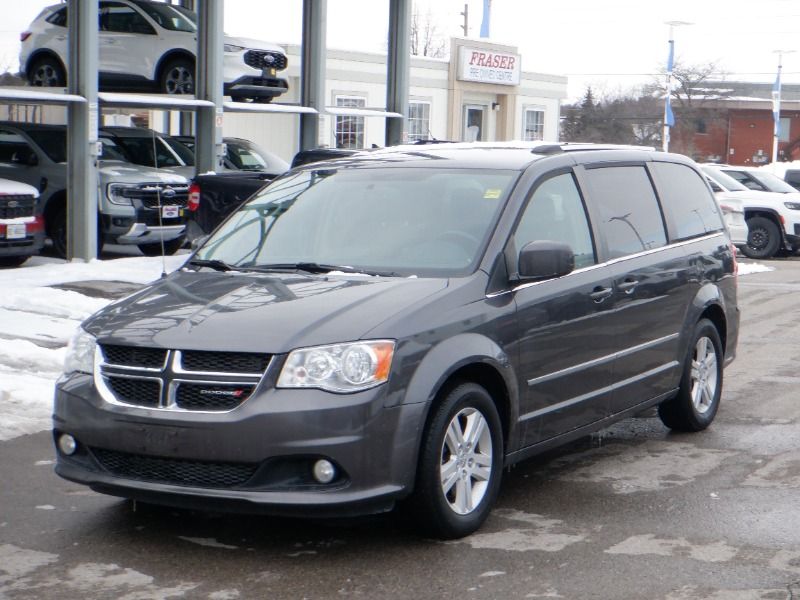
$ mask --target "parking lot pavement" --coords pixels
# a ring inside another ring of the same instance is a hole
[[[561,450],[523,463],[506,473],[497,508],[481,531],[463,540],[444,543],[416,537],[408,523],[414,515],[323,522],[193,512],[142,506],[94,493],[53,475],[50,436],[45,432],[0,443],[0,598],[129,598],[283,599],[348,597],[373,598],[581,598],[691,600],[779,599],[800,597],[800,512],[796,498],[800,487],[800,405],[796,388],[800,382],[795,359],[800,330],[796,308],[800,287],[800,258],[768,262],[776,270],[743,276],[739,284],[742,321],[737,359],[727,370],[721,409],[712,428],[700,434],[670,434],[652,413],[633,418]]]

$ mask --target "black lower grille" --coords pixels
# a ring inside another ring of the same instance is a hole
[[[186,370],[197,371],[234,373],[263,373],[266,369],[272,356],[268,354],[229,352],[199,351],[182,351],[182,368]]]
[[[160,394],[160,382],[152,380],[136,379],[112,376],[107,378],[108,384],[118,401],[128,404],[150,407],[155,407],[159,406]]]
[[[198,383],[183,383],[178,386],[176,396],[176,404],[179,408],[187,410],[230,410],[238,406],[250,396],[255,386],[231,385],[214,385]]]
[[[249,50],[244,55],[244,60],[247,65],[257,69],[273,68],[277,70],[282,70],[286,68],[287,64],[287,58],[284,54],[277,52],[269,51]]]
[[[242,486],[252,477],[258,468],[258,464],[240,463],[222,463],[160,458],[95,448],[90,449],[104,469],[116,476],[139,480],[173,485],[218,488],[230,488]]]
[[[102,351],[106,362],[117,365],[150,368],[162,368],[165,362],[167,351],[162,349],[141,347],[110,345],[102,345]]]

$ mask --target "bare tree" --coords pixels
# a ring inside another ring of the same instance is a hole
[[[425,56],[435,58],[443,58],[447,56],[446,41],[433,19],[430,10],[425,16],[421,16],[417,7],[415,6],[412,13],[410,27],[411,31],[410,36],[411,54],[417,56]]]

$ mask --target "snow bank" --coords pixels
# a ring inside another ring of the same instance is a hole
[[[54,261],[36,266],[0,270],[0,441],[50,428],[54,383],[61,373],[66,345],[79,323],[107,304],[109,300],[89,297],[74,291],[53,288],[48,286],[81,281],[116,281],[144,284],[159,278],[162,268],[162,257],[133,257],[113,260],[69,263]],[[170,272],[182,266],[188,255],[166,256],[166,269]]]
[[[750,263],[738,262],[738,275],[746,275],[754,273],[774,271],[776,268],[759,263]]]

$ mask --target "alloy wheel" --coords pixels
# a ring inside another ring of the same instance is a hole
[[[488,490],[492,471],[492,441],[490,427],[482,412],[470,407],[462,410],[455,415],[448,425],[442,445],[440,471],[442,492],[450,508],[459,515],[469,514],[478,506]]]
[[[692,382],[691,393],[692,402],[698,414],[705,414],[713,404],[717,389],[718,381],[717,356],[714,345],[708,337],[700,337],[696,343],[691,366],[691,378]]]

